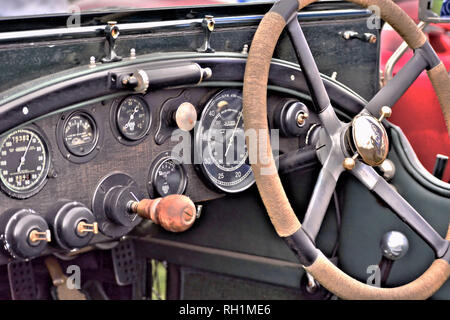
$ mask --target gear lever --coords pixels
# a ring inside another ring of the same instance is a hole
[[[379,265],[381,276],[381,286],[384,286],[389,276],[393,263],[397,260],[405,256],[409,248],[409,244],[408,240],[404,234],[398,231],[389,231],[384,234],[380,242],[380,248],[382,252],[382,257]]]

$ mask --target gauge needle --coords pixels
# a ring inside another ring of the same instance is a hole
[[[25,151],[24,153],[20,159],[20,163],[17,169],[17,171],[19,174],[21,170],[21,166],[25,163],[26,155],[28,151],[31,144],[32,139],[31,134],[29,140],[29,141]]]
[[[242,111],[241,111],[237,120],[237,122],[232,134],[232,136],[230,137],[228,145],[225,153],[225,157],[226,157],[229,150],[232,144],[233,140],[235,134],[241,118],[242,116]]]
[[[138,113],[138,107],[134,107],[136,108],[134,109],[132,114],[131,114],[128,122],[126,123],[125,128],[128,128],[129,124],[131,121],[132,120],[134,119],[134,115],[137,111]]]

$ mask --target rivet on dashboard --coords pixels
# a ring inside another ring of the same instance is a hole
[[[90,59],[89,68],[93,68],[96,67],[96,60],[94,56],[91,56]]]
[[[136,52],[134,48],[131,48],[130,51],[130,59],[136,59]]]

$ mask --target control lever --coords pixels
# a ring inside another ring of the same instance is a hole
[[[143,218],[150,219],[155,223],[161,225],[165,230],[173,232],[182,232],[190,228],[196,220],[196,207],[190,198],[184,195],[174,194],[162,198],[150,199],[144,199],[138,202],[136,201],[130,201],[127,206],[130,213],[136,213]]]
[[[398,260],[404,256],[405,256],[409,248],[409,244],[408,240],[404,234],[398,231],[389,231],[383,235],[380,244],[380,248],[382,252],[382,257],[379,266],[380,271],[381,275],[381,286],[383,287],[386,283],[393,265],[394,261]]]
[[[437,178],[441,180],[442,180],[447,164],[448,160],[448,156],[443,155],[441,154],[437,154],[436,157],[436,159],[433,171],[433,175]]]

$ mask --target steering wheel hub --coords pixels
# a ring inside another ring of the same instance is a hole
[[[384,127],[378,119],[370,115],[358,115],[353,119],[351,129],[351,136],[353,144],[349,144],[354,146],[355,150],[366,164],[373,166],[380,165],[387,157],[389,146],[389,142],[387,133]]]

